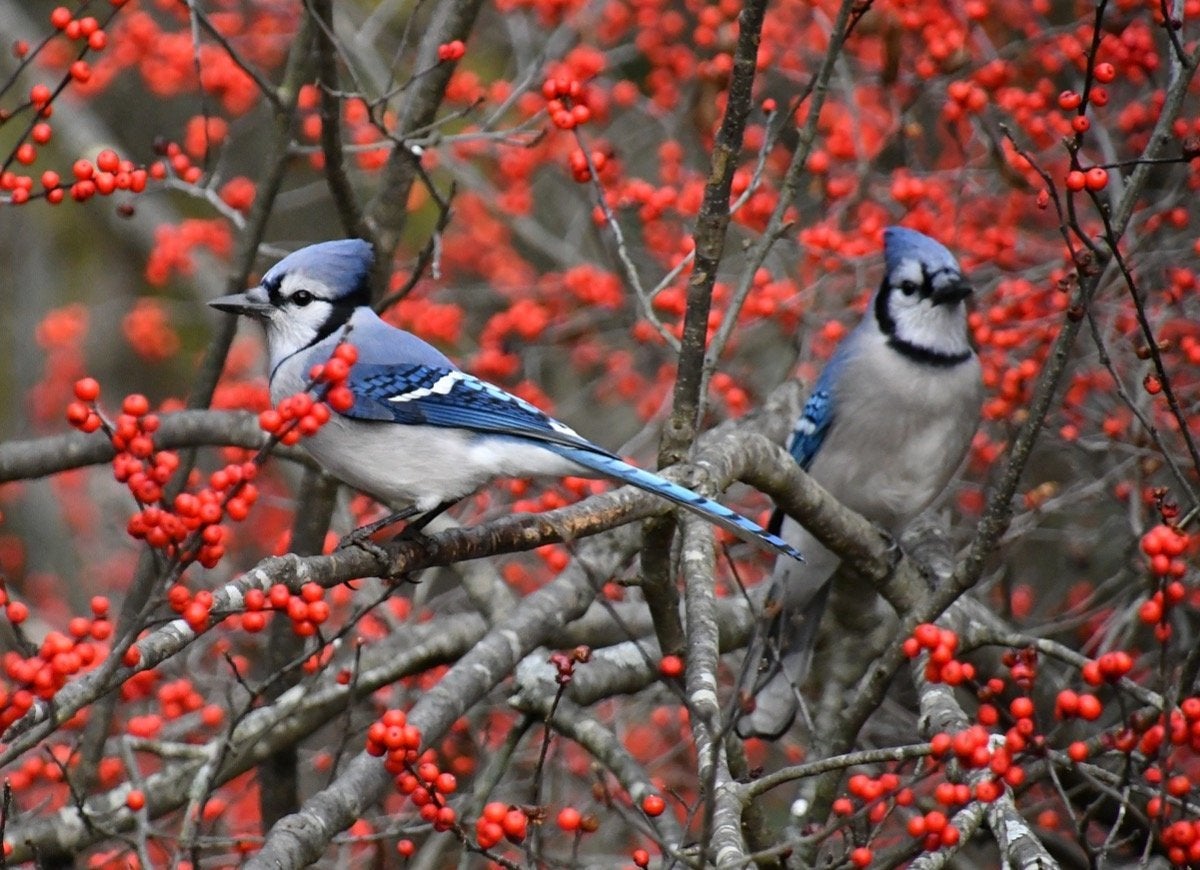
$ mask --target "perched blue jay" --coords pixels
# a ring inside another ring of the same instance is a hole
[[[940,494],[966,455],[979,421],[983,396],[980,363],[969,341],[966,302],[972,291],[953,255],[941,244],[911,228],[891,227],[884,232],[885,276],[860,324],[842,341],[820,375],[790,438],[789,450],[801,467],[843,504],[865,516],[895,537]],[[789,728],[802,704],[799,691],[809,669],[818,626],[839,560],[795,521],[777,513],[781,537],[806,553],[806,564],[777,561],[768,597],[781,606],[766,657],[749,665],[762,666],[754,710],[737,721],[740,735],[778,738]]]
[[[334,415],[316,434],[300,442],[329,473],[390,506],[406,506],[397,519],[421,515],[426,519],[498,476],[603,476],[636,486],[689,510],[744,539],[797,561],[801,557],[793,547],[730,509],[663,478],[626,463],[523,400],[458,369],[447,357],[414,335],[383,322],[370,307],[369,278],[374,258],[372,247],[359,239],[315,244],[288,255],[267,272],[258,287],[211,301],[218,310],[254,317],[265,325],[269,356],[271,398],[276,401],[305,389],[312,366],[326,361],[344,336],[359,350],[347,384],[355,398],[352,408]]]

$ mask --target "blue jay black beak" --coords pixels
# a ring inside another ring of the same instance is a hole
[[[209,301],[209,305],[221,311],[263,319],[273,308],[268,299],[266,293],[260,285],[242,293],[228,295]]]
[[[972,294],[974,288],[964,279],[960,278],[934,290],[931,296],[931,300],[934,305],[948,305],[955,304],[964,300]]]

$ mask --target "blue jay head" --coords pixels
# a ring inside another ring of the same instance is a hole
[[[282,259],[265,274],[259,285],[244,292],[212,300],[209,304],[220,310],[251,317],[263,322],[272,356],[286,354],[312,345],[331,334],[344,324],[358,307],[370,305],[369,281],[374,255],[371,245],[357,238],[315,244],[301,249]]]
[[[885,275],[874,304],[876,322],[894,348],[929,362],[964,359],[971,354],[967,325],[966,301],[972,292],[955,257],[940,243],[916,231],[901,227],[888,227],[884,234]]]

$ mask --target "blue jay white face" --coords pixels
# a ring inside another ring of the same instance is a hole
[[[882,286],[875,298],[875,319],[880,330],[888,336],[889,344],[902,354],[919,361],[936,365],[953,365],[966,360],[972,354],[967,327],[965,302],[972,292],[952,254],[940,244],[916,232],[902,228],[889,228],[886,233],[886,272]]]
[[[266,330],[274,367],[280,357],[314,345],[343,326],[358,307],[369,305],[369,276],[373,258],[372,246],[359,240],[342,240],[309,246],[286,257],[265,274],[260,284],[244,293],[223,297],[209,303],[218,309],[252,317],[262,322]]]

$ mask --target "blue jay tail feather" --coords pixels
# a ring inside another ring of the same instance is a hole
[[[605,453],[581,448],[556,446],[556,452],[565,458],[599,474],[634,486],[665,499],[699,516],[750,543],[803,563],[803,557],[799,551],[777,536],[766,531],[762,527],[727,507],[657,475],[634,466]]]

